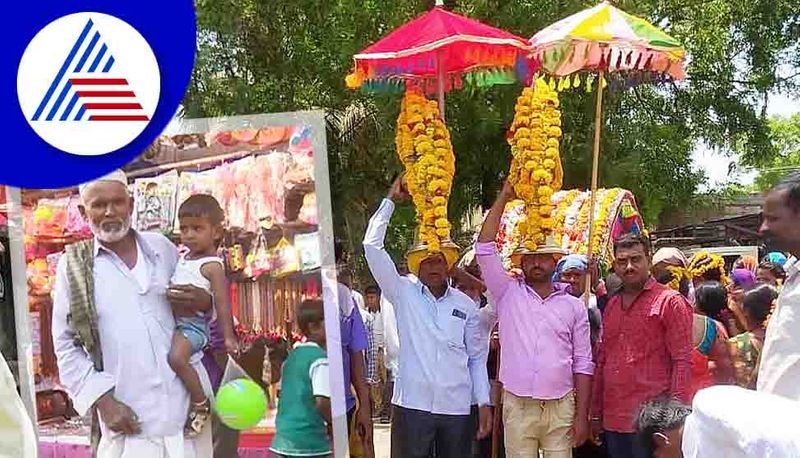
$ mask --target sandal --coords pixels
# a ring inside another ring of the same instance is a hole
[[[207,399],[198,404],[194,403],[191,405],[190,409],[185,427],[185,435],[189,437],[194,437],[200,434],[206,422],[207,422],[211,415],[210,401]]]

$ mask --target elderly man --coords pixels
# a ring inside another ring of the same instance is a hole
[[[502,214],[507,203],[515,198],[512,186],[507,182],[488,214],[475,248],[476,256],[486,286],[494,299],[499,321],[501,363],[499,379],[504,389],[503,403],[506,455],[512,457],[538,456],[541,450],[546,458],[571,457],[573,447],[581,446],[589,436],[589,408],[593,368],[588,315],[582,302],[554,284],[553,279],[557,261],[564,251],[550,243],[531,251],[521,248],[514,253],[514,264],[522,269],[523,278],[513,278],[504,269],[495,242]]]
[[[178,258],[176,246],[161,234],[137,232],[131,228],[133,201],[128,192],[126,176],[120,170],[81,187],[81,212],[90,224],[95,239],[70,246],[59,262],[55,284],[52,332],[61,383],[65,386],[78,412],[82,415],[91,410],[99,413],[101,438],[97,447],[97,457],[134,458],[212,457],[210,425],[194,439],[184,439],[184,424],[189,405],[189,394],[168,364],[168,355],[175,325],[172,303],[175,313],[190,314],[211,307],[211,297],[198,288],[180,287],[176,293],[166,292]],[[192,361],[207,389],[210,383],[197,354]]]
[[[776,307],[769,321],[759,371],[757,389],[763,391],[800,401],[800,321],[800,243],[800,173],[794,173],[785,178],[769,192],[764,202],[761,232],[768,240],[769,245],[793,255],[784,265],[786,276]]]
[[[395,201],[407,200],[400,177],[394,183],[389,194],[369,223],[364,242],[365,255],[372,274],[386,297],[394,306],[400,342],[399,372],[394,389],[392,429],[392,457],[397,458],[426,458],[435,446],[438,458],[460,458],[471,455],[472,440],[475,435],[475,425],[470,414],[473,398],[479,406],[479,438],[486,437],[491,429],[491,413],[489,407],[489,385],[485,362],[486,344],[481,338],[477,305],[473,300],[448,284],[448,272],[455,260],[445,258],[443,254],[430,255],[426,249],[414,251],[409,256],[409,269],[413,275],[401,276],[384,247],[384,239]]]

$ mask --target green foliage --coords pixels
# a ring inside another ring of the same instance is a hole
[[[777,153],[769,162],[764,162],[757,168],[759,173],[755,181],[755,186],[758,190],[763,191],[770,189],[786,174],[800,170],[800,114],[796,114],[789,118],[772,118],[769,123],[770,130]]]
[[[373,0],[196,0],[200,36],[195,73],[184,101],[187,118],[325,108],[328,113],[328,144],[336,233],[358,254],[364,227],[400,167],[394,151],[394,127],[400,96],[370,96],[346,90],[343,79],[352,68],[352,55],[430,7],[433,1],[399,0],[392,2]],[[769,91],[797,92],[799,79],[780,73],[779,64],[800,69],[800,18],[795,0],[617,0],[617,6],[661,26],[685,45],[689,58],[687,81],[659,87],[642,87],[626,91],[605,91],[600,184],[604,187],[622,186],[634,192],[648,223],[655,225],[661,212],[689,204],[704,177],[691,171],[691,152],[697,140],[723,150],[742,154],[748,165],[776,156],[763,106]],[[520,86],[504,86],[480,90],[465,90],[448,95],[446,109],[457,158],[457,171],[450,206],[453,221],[472,208],[491,204],[509,164],[509,149],[505,139]],[[549,24],[596,3],[579,0],[548,2],[494,0],[446,1],[446,7],[527,38]],[[589,187],[595,96],[579,90],[562,94],[564,126],[563,153],[566,187]],[[395,216],[387,244],[398,261],[413,238],[413,210],[405,207]]]

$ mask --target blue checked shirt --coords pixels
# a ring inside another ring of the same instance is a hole
[[[395,205],[389,200],[384,200],[369,224],[364,241],[365,255],[371,271],[386,298],[394,305],[400,344],[399,352],[399,376],[394,388],[393,404],[405,408],[446,415],[468,415],[474,399],[479,406],[488,405],[490,389],[486,365],[488,346],[481,328],[477,305],[468,296],[453,288],[448,288],[444,296],[438,299],[414,275],[400,276],[391,258],[384,248],[385,233]]]

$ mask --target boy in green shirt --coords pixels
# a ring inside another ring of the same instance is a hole
[[[327,425],[331,424],[330,388],[328,366],[325,349],[326,343],[323,304],[322,300],[306,300],[298,307],[297,316],[298,325],[308,341],[296,344],[283,365],[281,383],[281,389],[276,420],[276,432],[270,450],[280,457],[328,457],[332,454],[327,432]]]

